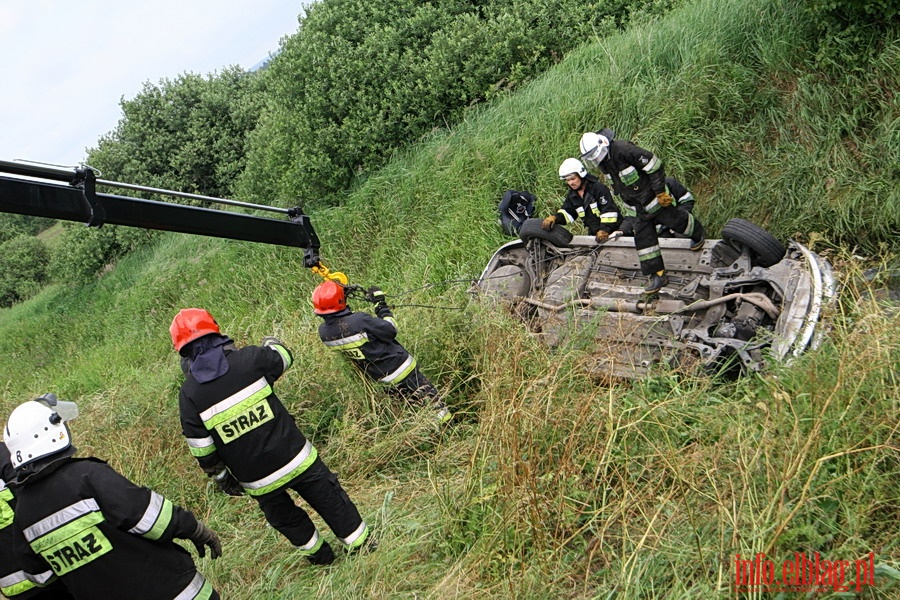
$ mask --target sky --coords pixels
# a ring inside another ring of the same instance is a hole
[[[188,72],[206,76],[236,64],[248,71],[278,50],[280,38],[296,33],[303,2],[297,0],[0,0],[0,160],[26,160],[72,167],[85,161],[88,148],[96,148],[99,138],[114,129],[121,117],[120,99],[133,100],[147,82],[155,85]]]

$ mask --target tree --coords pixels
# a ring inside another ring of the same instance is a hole
[[[174,80],[162,80],[158,86],[147,83],[134,99],[120,101],[123,116],[114,130],[101,137],[98,147],[89,151],[87,163],[99,171],[104,179],[213,197],[231,197],[237,175],[244,169],[246,138],[256,125],[261,109],[262,97],[258,75],[233,67],[208,77],[185,73]],[[82,281],[95,275],[124,254],[156,237],[156,232],[127,227],[106,226],[97,230],[67,224],[58,250],[53,257],[51,269],[54,279],[67,282]],[[170,202],[203,203],[165,197],[159,199]]]
[[[186,73],[173,80],[162,80],[158,86],[147,83],[134,99],[120,101],[123,114],[115,130],[101,137],[98,147],[89,152],[88,163],[97,168],[109,179],[203,195],[222,197],[232,195],[235,178],[244,169],[246,138],[255,127],[261,110],[262,97],[257,75],[234,67],[205,78],[198,75]]]
[[[638,9],[661,13],[681,0],[658,0],[649,3],[621,0],[594,3],[581,0],[505,0],[473,2],[446,0],[424,3],[411,0],[320,0],[309,7],[296,34],[286,39],[264,75],[268,103],[265,112],[251,138],[247,166],[239,187],[242,195],[260,201],[273,196],[298,199],[304,204],[323,201],[335,205],[353,178],[383,164],[393,152],[437,128],[460,120],[469,107],[508,92],[559,60],[575,46],[627,22]]]

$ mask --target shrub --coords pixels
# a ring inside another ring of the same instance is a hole
[[[45,244],[35,237],[27,235],[19,235],[0,244],[0,306],[8,307],[15,303],[28,298],[38,291],[45,283],[49,258],[49,252]]]
[[[861,25],[886,25],[900,13],[900,5],[894,0],[808,0],[810,9],[821,18],[828,20],[833,24],[837,24],[845,26],[852,24]]]
[[[48,271],[53,280],[63,283],[83,283],[97,276],[106,267],[125,254],[159,236],[156,231],[128,227],[106,226],[99,228],[88,228],[81,224],[65,223],[61,241],[52,254]]]
[[[53,219],[9,213],[0,213],[0,242],[4,242],[20,235],[34,235],[48,228],[55,222]]]

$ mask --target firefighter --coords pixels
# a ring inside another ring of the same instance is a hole
[[[4,597],[19,600],[31,599],[38,600],[73,600],[71,596],[49,567],[42,573],[28,575],[22,568],[21,560],[13,549],[14,542],[13,523],[15,507],[15,498],[8,484],[14,481],[16,476],[6,444],[0,441],[0,592]]]
[[[692,214],[695,203],[695,198],[690,190],[677,179],[668,175],[665,179],[666,189],[673,198],[673,206]],[[627,210],[622,212],[624,216],[621,228],[623,235],[630,236],[634,235],[637,220],[636,212]],[[656,226],[658,238],[684,237],[673,232],[666,226],[659,224]]]
[[[572,223],[578,218],[582,219],[590,234],[594,236],[597,243],[604,243],[621,223],[622,218],[609,190],[596,176],[588,173],[583,163],[576,158],[567,158],[559,167],[559,179],[565,181],[568,188],[567,195],[561,208],[555,213],[546,217],[542,223],[542,228],[550,231],[555,224]]]
[[[371,287],[367,292],[367,300],[375,304],[376,317],[364,312],[354,312],[347,306],[345,287],[335,281],[327,280],[316,287],[312,295],[312,302],[315,313],[324,319],[318,330],[320,338],[327,347],[343,354],[370,379],[387,385],[388,393],[399,397],[413,405],[421,406],[429,402],[439,425],[451,421],[453,416],[434,385],[418,368],[416,359],[397,340],[397,324],[382,292],[378,287]]]
[[[14,551],[20,556],[25,573],[44,574],[51,569],[75,599],[102,600],[125,597],[135,600],[170,600],[174,598],[215,600],[220,597],[196,567],[189,552],[175,543],[175,539],[191,540],[202,558],[208,548],[213,559],[221,555],[221,544],[217,535],[187,510],[175,505],[156,492],[134,484],[97,458],[73,458],[75,452],[67,422],[78,414],[74,403],[59,400],[51,393],[39,398],[19,405],[9,416],[4,437],[16,475],[14,486],[17,502],[14,520]]]
[[[643,274],[649,276],[649,282],[644,291],[649,294],[657,292],[668,283],[664,263],[658,241],[656,226],[662,225],[690,239],[692,252],[702,250],[705,240],[703,226],[691,213],[673,206],[674,199],[665,187],[665,174],[662,162],[655,154],[628,141],[611,139],[600,133],[586,131],[580,141],[581,157],[589,166],[598,168],[613,184],[614,191],[637,215],[634,240]]]
[[[239,496],[245,493],[256,500],[267,521],[293,544],[310,563],[318,565],[330,564],[336,559],[332,547],[321,535],[307,513],[295,503],[288,490],[293,489],[321,516],[348,552],[374,548],[367,525],[334,474],[320,458],[316,449],[300,430],[273,390],[274,383],[293,363],[292,353],[275,337],[265,337],[260,345],[236,348],[231,339],[221,333],[218,325],[210,313],[201,308],[185,308],[174,317],[170,329],[173,345],[182,357],[182,368],[186,378],[181,388],[179,402],[182,429],[190,450],[202,469],[228,495]]]

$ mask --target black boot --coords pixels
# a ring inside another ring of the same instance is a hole
[[[664,271],[659,272],[659,273],[652,275],[648,284],[644,289],[644,293],[648,294],[657,292],[667,285],[669,281]]]
[[[322,546],[317,551],[311,555],[307,556],[307,560],[314,565],[324,565],[331,564],[335,558],[334,552],[328,542],[323,542]]]

